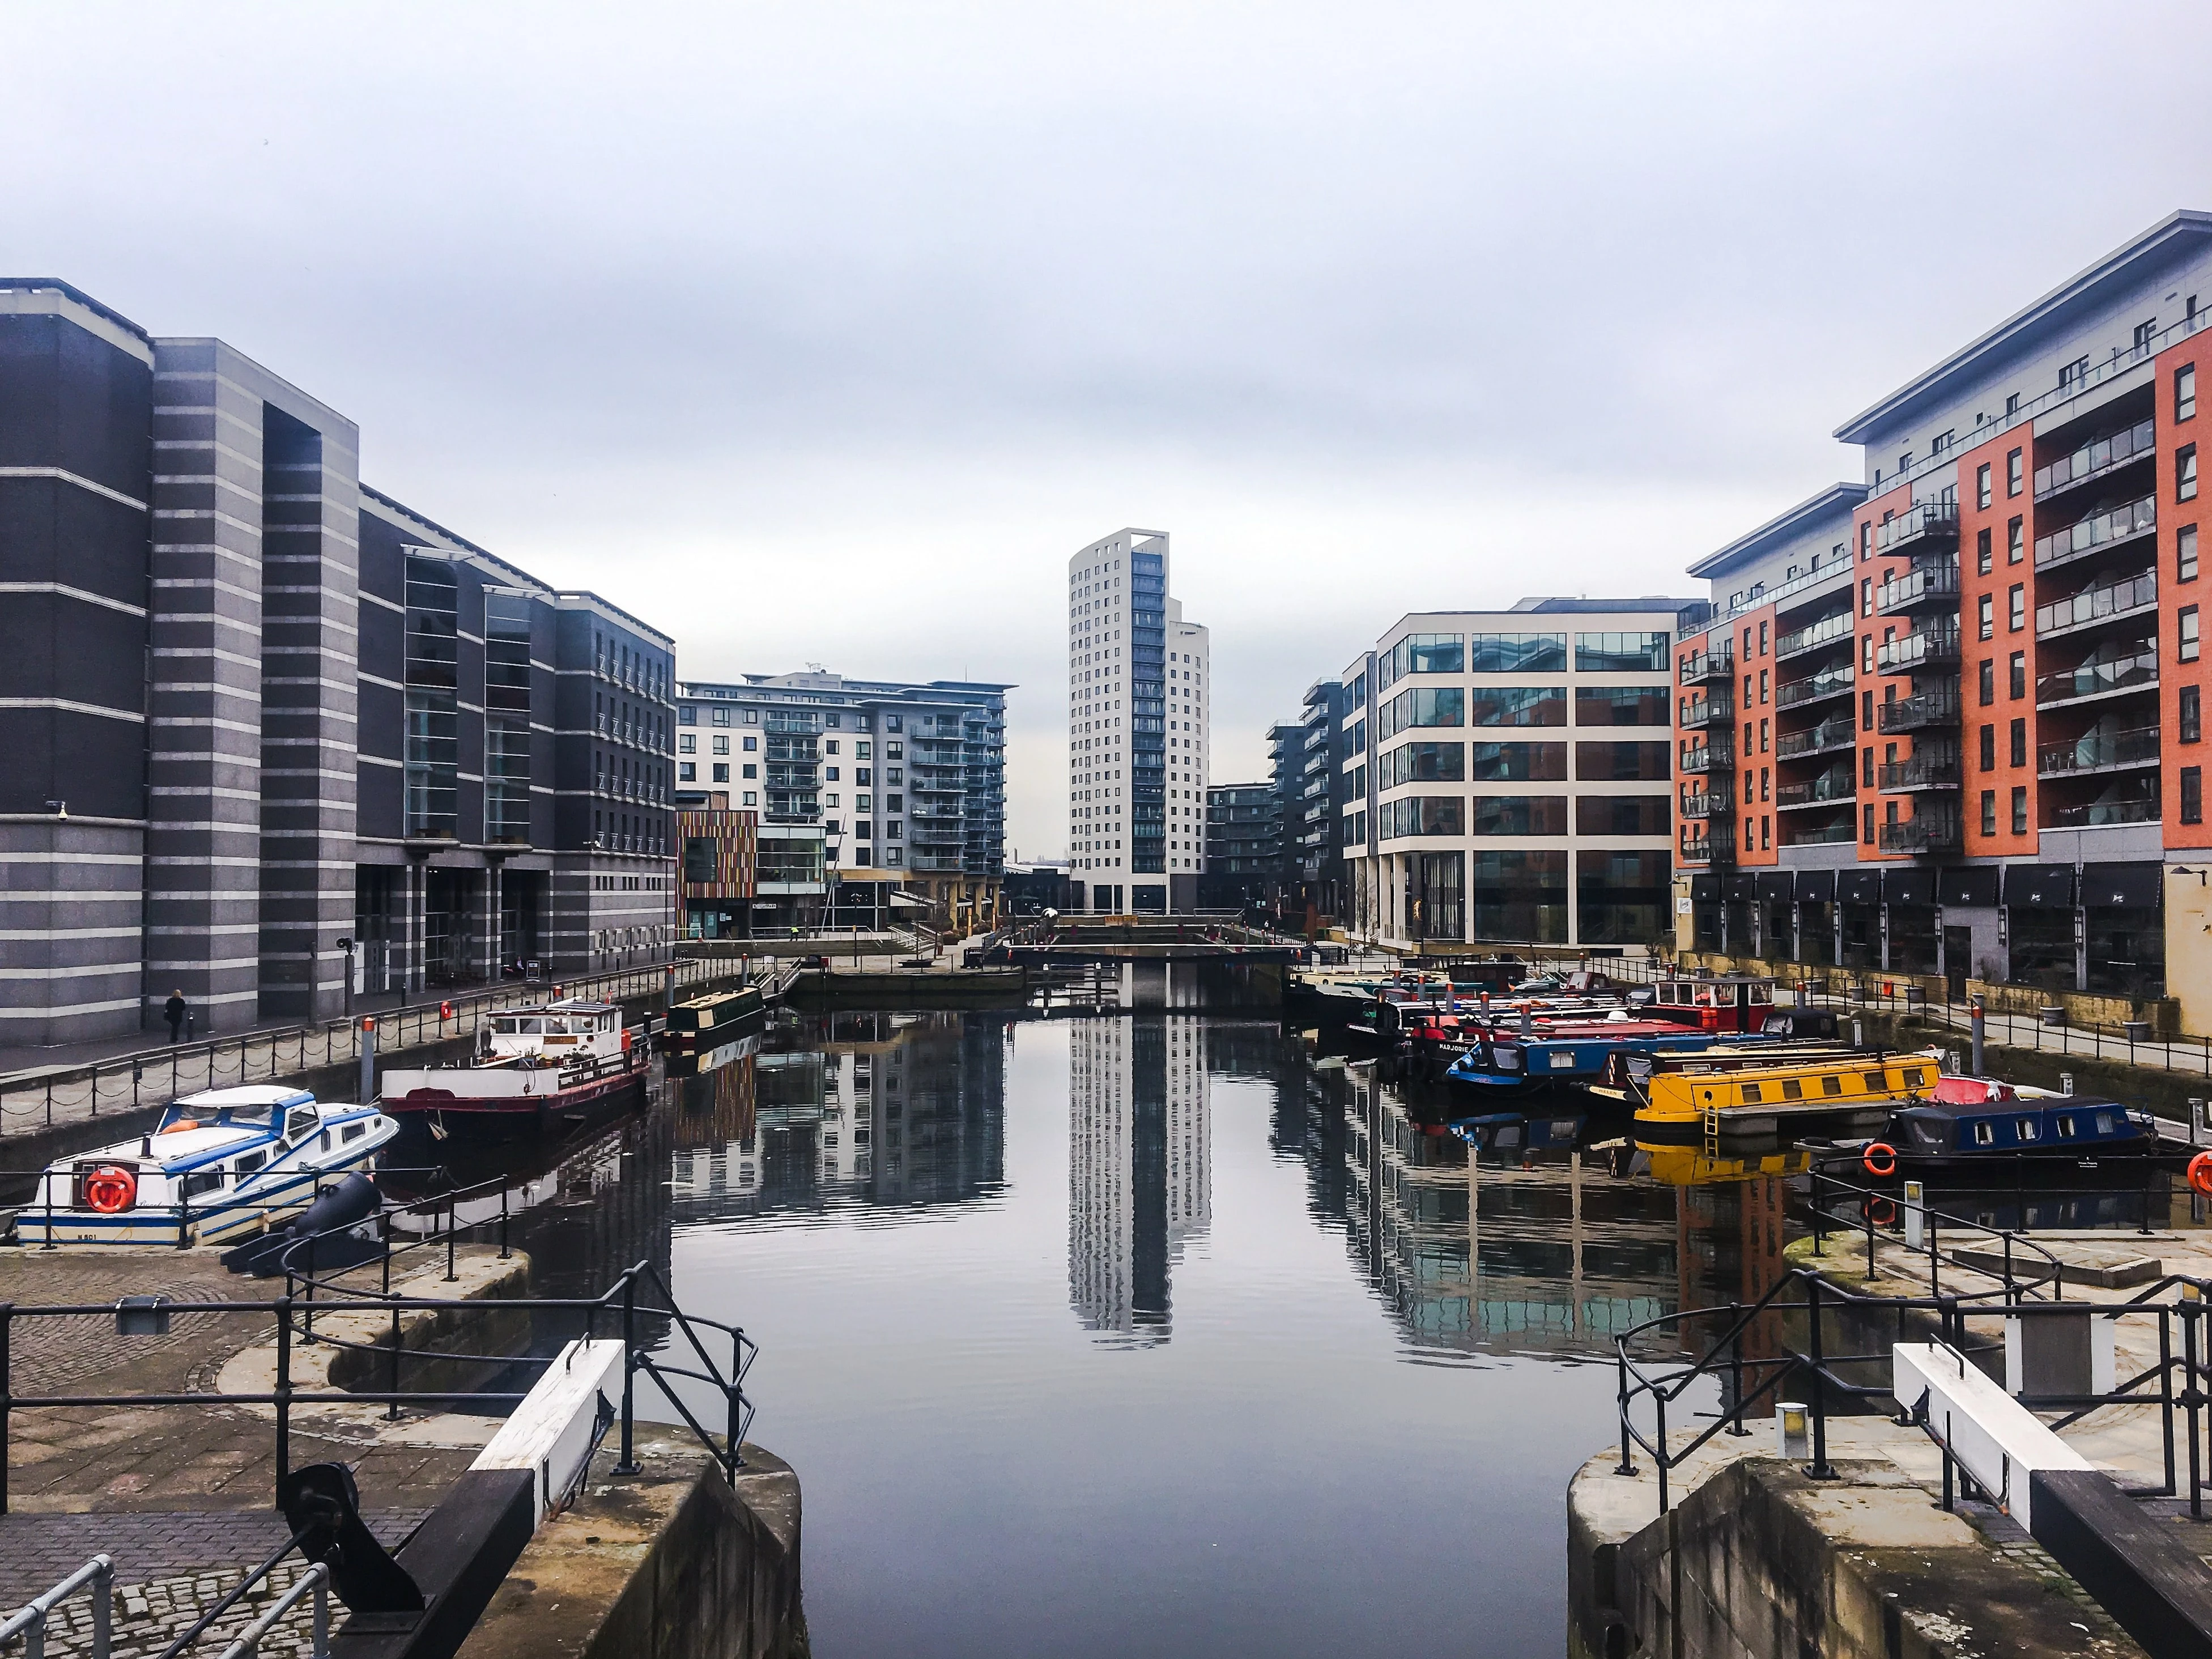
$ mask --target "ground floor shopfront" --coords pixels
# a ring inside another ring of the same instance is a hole
[[[1563,848],[1465,848],[1395,851],[1348,860],[1349,930],[1355,937],[1392,948],[1429,951],[1459,945],[1539,947],[1550,950],[1642,949],[1668,941],[1673,854],[1664,848],[1583,846]]]

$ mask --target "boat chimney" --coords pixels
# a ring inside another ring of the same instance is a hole
[[[149,1133],[142,1137],[142,1158],[150,1158],[152,1154],[151,1143],[152,1135]]]

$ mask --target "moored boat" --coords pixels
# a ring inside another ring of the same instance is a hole
[[[398,1134],[398,1124],[373,1106],[319,1103],[311,1092],[280,1085],[259,1085],[205,1091],[173,1102],[149,1134],[53,1161],[15,1221],[18,1241],[32,1243],[210,1244],[240,1240],[308,1206],[321,1188],[353,1171],[368,1170],[377,1152]]]
[[[381,1079],[381,1104],[389,1114],[427,1121],[435,1134],[460,1130],[501,1133],[551,1127],[570,1127],[639,1092],[650,1065],[647,1051],[622,1024],[620,1009],[611,1004],[567,999],[499,1013],[487,1028],[484,1056],[475,1065],[457,1067],[393,1068]]]
[[[1638,1139],[1650,1141],[1770,1136],[1783,1131],[1873,1130],[1886,1125],[1894,1107],[1933,1090],[1940,1073],[1933,1054],[1852,1054],[1808,1063],[1754,1066],[1736,1070],[1656,1071],[1642,1087],[1643,1098],[1635,1113]]]

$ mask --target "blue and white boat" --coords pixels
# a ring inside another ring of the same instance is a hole
[[[372,1106],[319,1103],[309,1091],[265,1085],[210,1090],[179,1099],[166,1109],[156,1129],[135,1139],[54,1160],[15,1219],[16,1237],[26,1243],[215,1244],[235,1242],[306,1207],[321,1190],[354,1170],[368,1171],[377,1152],[398,1134],[398,1122]]]
[[[1487,1094],[1516,1094],[1565,1084],[1586,1085],[1608,1079],[1608,1064],[1622,1054],[1694,1053],[1711,1048],[1717,1039],[1712,1035],[1664,1022],[1634,1019],[1620,1011],[1607,1018],[1534,1021],[1526,1033],[1492,1026],[1468,1031],[1469,1048],[1445,1073],[1445,1082],[1468,1086]]]

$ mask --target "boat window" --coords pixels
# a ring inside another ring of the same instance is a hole
[[[367,1126],[360,1123],[354,1123],[343,1127],[341,1135],[342,1142],[350,1142],[362,1137],[367,1132]]]
[[[184,1199],[188,1200],[220,1189],[222,1184],[222,1172],[218,1170],[190,1173],[183,1178],[181,1191]]]
[[[1978,1120],[1972,1125],[1974,1144],[1984,1146],[1994,1144],[1994,1126],[1989,1120]]]
[[[2016,1121],[2019,1139],[2024,1142],[2039,1139],[2039,1127],[2035,1118],[2021,1117]]]
[[[2109,1134],[2112,1129],[2112,1118],[2109,1113],[2097,1113],[2095,1116],[2095,1128],[2098,1134]]]
[[[217,1124],[266,1127],[274,1121],[275,1106],[270,1103],[253,1103],[223,1106],[219,1109]]]
[[[1835,1073],[1826,1073],[1821,1077],[1822,1091],[1825,1096],[1839,1096],[1843,1091],[1844,1085],[1842,1076]]]
[[[332,1150],[332,1139],[330,1132],[326,1129],[320,1133],[319,1139],[319,1151],[326,1154]]]
[[[1749,1000],[1752,1004],[1771,1004],[1773,987],[1767,984],[1754,984],[1750,988]]]
[[[1789,1100],[1799,1100],[1802,1098],[1802,1082],[1796,1079],[1784,1079],[1782,1085],[1783,1098]]]
[[[319,1118],[314,1108],[307,1107],[292,1109],[287,1115],[284,1134],[288,1139],[299,1139],[313,1133],[317,1126]]]
[[[610,1013],[601,1017],[599,1023],[599,1030],[603,1032],[611,1032],[614,1030],[615,1018],[613,1014]]]
[[[541,1035],[546,1024],[542,1018],[525,1018],[515,1021],[515,1035]]]
[[[1909,1088],[1920,1086],[1923,1084],[1925,1073],[1923,1069],[1917,1067],[1902,1069],[1900,1075],[1903,1085]]]
[[[1887,1088],[1885,1074],[1880,1072],[1870,1072],[1863,1075],[1862,1080],[1863,1085],[1867,1091],[1875,1093],[1885,1092]]]
[[[258,1151],[242,1155],[236,1160],[234,1168],[234,1174],[241,1182],[246,1177],[259,1171],[266,1162],[266,1153]]]
[[[1741,1098],[1745,1103],[1758,1103],[1762,1100],[1761,1087],[1758,1083],[1746,1083],[1741,1085]]]
[[[2075,1121],[2070,1115],[2061,1115],[2056,1120],[2059,1139],[2075,1139]]]
[[[509,1036],[517,1034],[519,1022],[510,1018],[503,1018],[494,1020],[492,1029],[495,1036]]]

